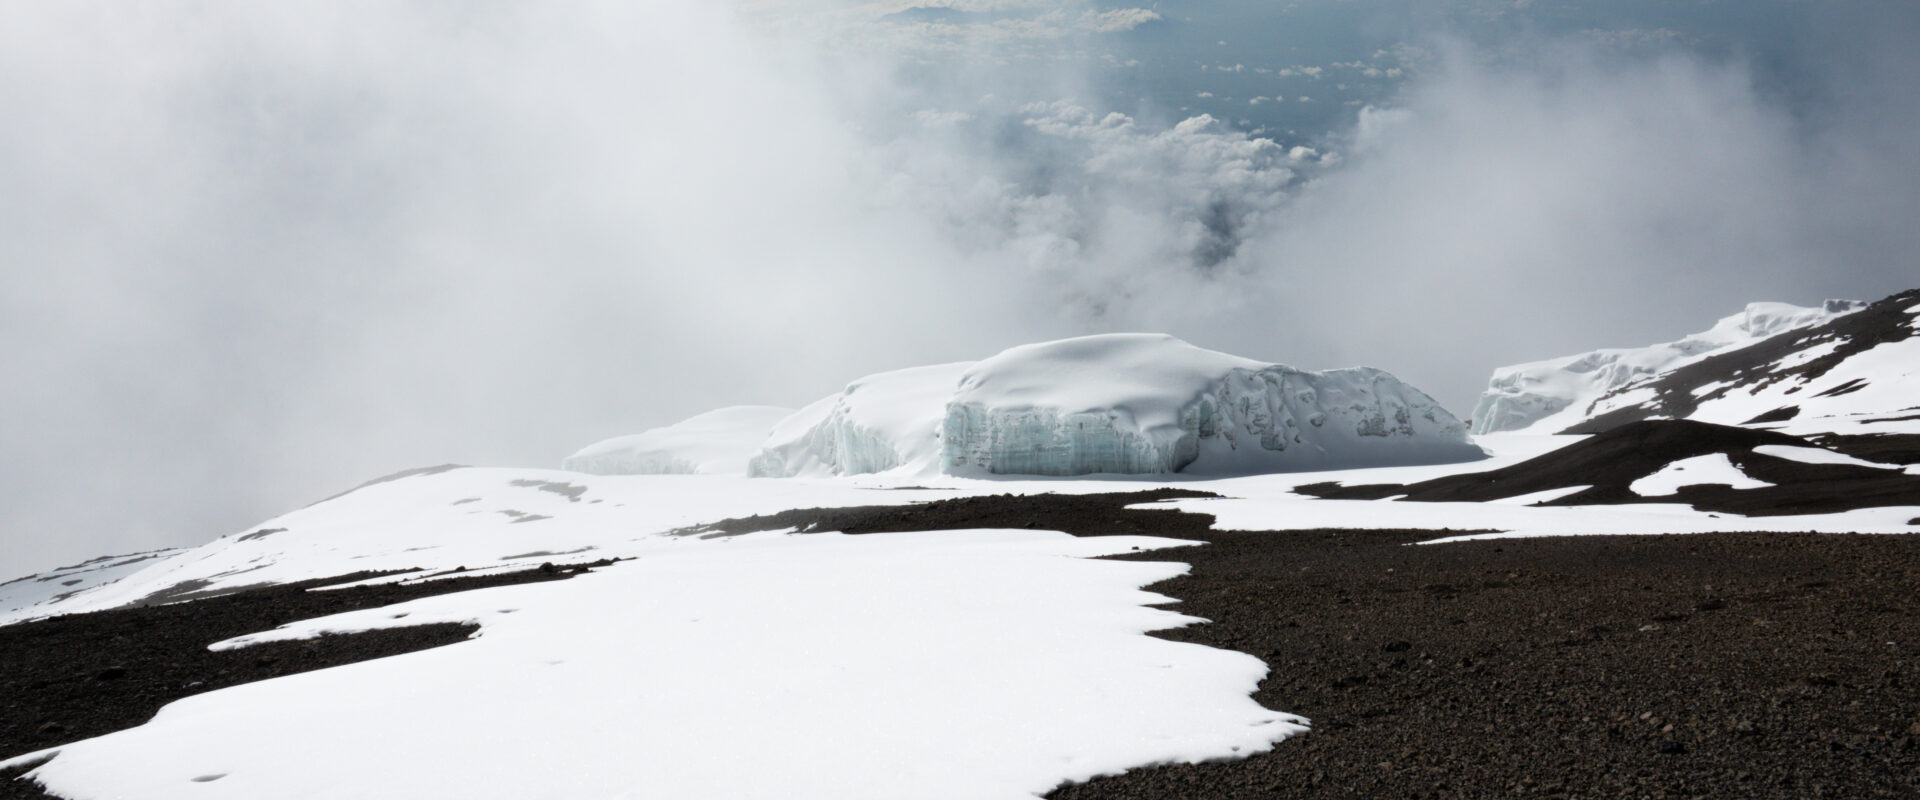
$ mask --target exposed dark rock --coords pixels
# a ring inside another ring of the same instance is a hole
[[[1764,445],[1818,447],[1813,442],[1777,432],[1683,420],[1647,420],[1628,423],[1530,460],[1501,469],[1453,475],[1414,484],[1381,484],[1346,486],[1331,482],[1297,487],[1299,493],[1330,499],[1381,499],[1402,495],[1404,500],[1420,502],[1481,502],[1580,486],[1591,487],[1541,504],[1557,506],[1681,501],[1702,510],[1751,515],[1830,513],[1860,508],[1920,505],[1920,478],[1900,470],[1836,464],[1811,464],[1754,453],[1753,448]],[[1775,486],[1737,490],[1718,484],[1686,486],[1674,495],[1647,498],[1631,491],[1630,484],[1680,459],[1723,453],[1748,476]]]
[[[1189,536],[1203,534],[1211,526],[1211,517],[1182,513],[1169,509],[1131,509],[1124,506],[1187,498],[1220,497],[1210,492],[1163,488],[1139,492],[1086,494],[999,495],[956,498],[905,506],[873,506],[793,510],[767,515],[730,519],[678,531],[679,535],[724,536],[763,531],[793,529],[803,532],[832,531],[858,533],[946,530],[969,528],[1039,528],[1086,536],[1119,535],[1156,535]]]

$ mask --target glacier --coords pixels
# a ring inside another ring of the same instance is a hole
[[[749,460],[747,473],[754,477],[826,476],[875,473],[904,468],[930,469],[937,464],[939,423],[946,402],[971,361],[896,370],[868,376],[848,384],[841,393],[818,400],[776,424],[761,448]]]
[[[703,413],[674,424],[637,434],[609,439],[587,446],[563,461],[563,470],[604,475],[628,474],[746,474],[748,460],[777,423],[794,413],[793,409],[770,406],[733,406]]]
[[[1100,473],[1242,474],[1367,466],[1449,463],[1485,457],[1468,438],[1466,426],[1422,392],[1375,368],[1353,368],[1311,372],[1210,351],[1164,334],[1109,334],[1015,347],[975,365],[962,377],[941,424],[943,471],[1066,476]]]
[[[1378,369],[1356,368],[1311,372],[1206,350],[1164,334],[1106,334],[1015,347],[982,361],[923,367],[868,376],[782,420],[749,463],[748,474],[761,477],[825,476],[875,473],[977,475],[1238,474],[1370,466],[1452,463],[1485,457],[1468,437],[1467,426],[1425,394]]]
[[[1740,312],[1720,319],[1711,329],[1675,341],[1638,348],[1602,349],[1576,355],[1497,368],[1471,416],[1473,433],[1480,434],[1531,429],[1551,433],[1586,419],[1589,404],[1632,384],[1714,354],[1752,345],[1784,332],[1816,326],[1867,307],[1863,301],[1827,300],[1818,308],[1772,302],[1751,303]]]

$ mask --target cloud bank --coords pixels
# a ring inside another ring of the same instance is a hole
[[[1671,339],[1751,300],[1883,295],[1912,282],[1920,176],[1909,30],[1879,19],[1807,101],[1779,96],[1748,63],[1675,49],[1625,53],[1592,39],[1501,51],[1427,41],[1438,57],[1390,104],[1358,110],[1353,128],[1309,141],[1268,139],[1214,118],[1099,106],[1085,64],[979,42],[978,32],[939,29],[932,49],[829,54],[753,9],[673,0],[635,9],[607,3],[531,8],[379,3],[250,6],[64,4],[7,6],[0,24],[0,100],[18,123],[0,128],[1,187],[0,364],[15,388],[1,396],[2,573],[21,573],[108,552],[203,541],[379,474],[428,463],[551,464],[579,445],[734,403],[802,404],[867,371],[983,356],[1019,341],[1100,331],[1163,330],[1214,348],[1315,369],[1363,362],[1392,370],[1461,412],[1492,366],[1572,351]],[[1152,22],[1150,11],[1023,3],[963,10],[1058,22],[1072,48]],[[942,49],[980,54],[927,79],[926,58]],[[905,9],[852,5],[839,12],[864,27]]]

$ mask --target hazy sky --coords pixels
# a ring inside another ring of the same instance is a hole
[[[734,403],[802,405],[869,371],[985,356],[1022,341],[1113,330],[1163,330],[1215,349],[1312,369],[1364,363],[1394,371],[1464,416],[1493,367],[1590,349],[1671,340],[1753,301],[1876,297],[1920,284],[1920,138],[1920,8],[1909,2],[1412,2],[1177,0],[1158,2],[715,0],[542,4],[415,2],[0,2],[0,375],[1,577],[110,553],[203,542],[381,474],[423,464],[552,465],[581,445]]]

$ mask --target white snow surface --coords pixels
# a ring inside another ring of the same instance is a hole
[[[1920,433],[1920,336],[1886,342],[1849,357],[1831,370],[1811,380],[1794,378],[1733,389],[1723,396],[1703,402],[1688,418],[1722,424],[1739,424],[1771,410],[1793,405],[1800,411],[1787,422],[1759,426],[1799,435],[1826,433],[1872,434],[1877,433]]]
[[[858,536],[772,534],[646,550],[631,561],[568,581],[479,590],[298,624],[267,639],[431,621],[478,621],[483,631],[457,645],[236,687],[175,702],[146,725],[68,746],[33,775],[62,795],[139,798],[456,797],[509,799],[603,797],[748,798],[1029,798],[1064,783],[1144,764],[1251,754],[1304,729],[1301,719],[1262,708],[1247,697],[1267,670],[1256,657],[1142,635],[1197,620],[1151,606],[1168,600],[1138,587],[1185,572],[1182,564],[1097,561],[1085,557],[1179,543],[1138,537],[1077,538],[1058,533],[992,530]]]
[[[1507,434],[1479,439],[1494,455],[1488,462],[1209,478],[1016,479],[894,473],[824,479],[765,480],[731,476],[594,475],[546,470],[437,467],[378,482],[192,550],[157,555],[116,580],[8,615],[0,622],[125,605],[186,590],[215,591],[375,570],[418,569],[382,580],[422,580],[460,565],[467,574],[604,558],[628,559],[569,580],[463,592],[264,630],[218,646],[430,622],[467,620],[481,626],[476,638],[447,647],[232,687],[172,703],[147,725],[58,748],[32,775],[65,796],[142,798],[261,797],[680,797],[693,798],[1034,797],[1058,784],[1147,764],[1245,756],[1302,730],[1303,721],[1248,698],[1267,668],[1253,656],[1150,638],[1144,632],[1192,622],[1143,587],[1183,572],[1177,548],[1155,563],[1091,560],[1089,556],[1186,544],[1142,537],[1073,538],[1056,532],[988,530],[854,536],[778,532],[709,539],[670,533],[696,523],[794,508],[903,503],[984,493],[1115,492],[1176,485],[1224,495],[1155,504],[1215,515],[1217,529],[1397,528],[1434,530],[1437,542],[1533,535],[1657,533],[1735,530],[1909,532],[1920,508],[1885,508],[1826,515],[1741,518],[1667,503],[1592,507],[1318,500],[1291,492],[1305,482],[1401,483],[1510,465],[1580,438]]]
[[[871,375],[783,420],[751,461],[748,474],[767,477],[848,475],[869,473],[982,475],[1189,474],[1240,474],[1292,470],[1468,461],[1485,457],[1470,441],[1465,426],[1425,394],[1377,369],[1357,368],[1310,372],[1209,351],[1161,334],[1107,334],[1015,347],[978,363],[949,364]]]
[[[626,555],[632,548],[649,546],[674,529],[719,519],[807,507],[902,503],[952,496],[953,491],[875,490],[844,482],[764,481],[722,476],[597,476],[555,470],[445,467],[402,473],[403,477],[379,481],[204,545],[150,561],[133,573],[62,600],[0,616],[0,625],[48,614],[90,611],[165,598],[182,591],[215,592],[371,571],[534,567],[545,562],[589,561]]]
[[[648,430],[642,433],[608,439],[583,448],[563,461],[562,469],[593,474],[746,474],[748,458],[758,449],[776,423],[794,413],[793,409],[768,406],[733,406],[704,413],[668,426]]]
[[[1818,325],[1866,307],[1859,301],[1831,300],[1814,308],[1767,302],[1750,304],[1741,312],[1718,320],[1712,328],[1672,342],[1637,348],[1607,349],[1497,369],[1471,416],[1475,434],[1516,431],[1548,434],[1562,430],[1597,413],[1589,405],[1613,391],[1714,354],[1751,345],[1786,331]],[[1623,401],[1610,407],[1631,404]]]
[[[1882,469],[1897,470],[1901,469],[1900,465],[1882,463],[1865,460],[1834,451],[1821,448],[1780,445],[1762,445],[1752,449],[1755,453],[1803,463],[1816,464],[1859,466]]]
[[[1631,491],[1644,497],[1657,497],[1674,495],[1686,485],[1725,484],[1734,489],[1762,488],[1776,485],[1752,478],[1739,469],[1724,453],[1714,453],[1675,461],[1629,485]]]

